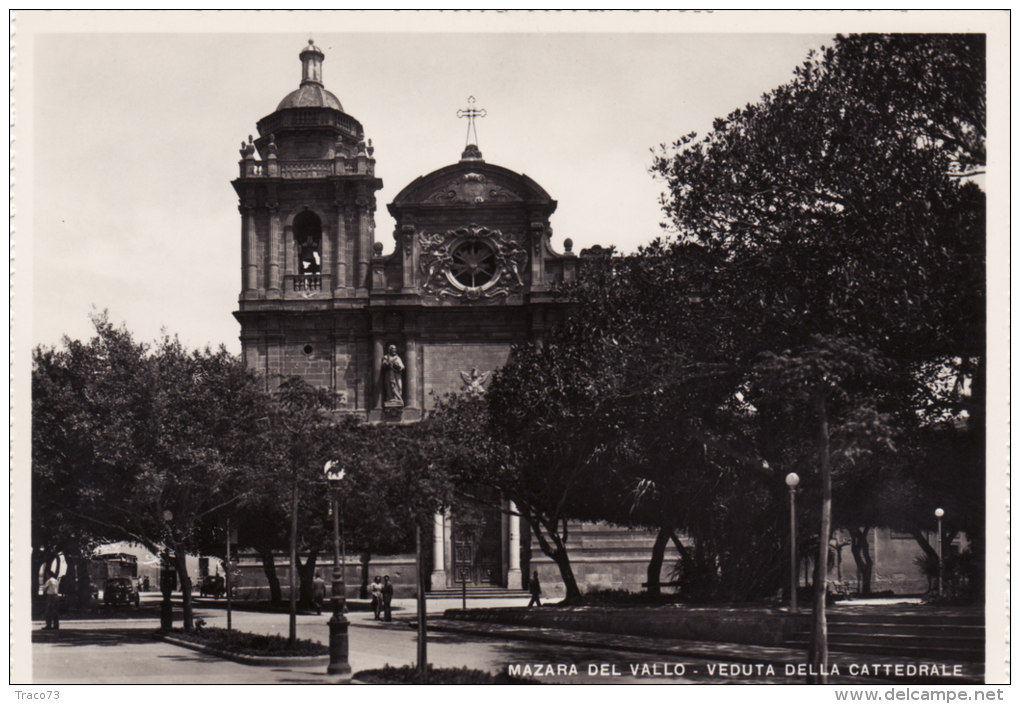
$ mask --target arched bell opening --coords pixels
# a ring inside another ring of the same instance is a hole
[[[297,274],[302,276],[319,275],[322,270],[322,225],[318,216],[310,211],[305,211],[298,214],[293,221],[293,231],[294,241],[297,248]]]

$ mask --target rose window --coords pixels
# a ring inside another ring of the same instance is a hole
[[[469,241],[461,244],[454,249],[449,268],[449,274],[456,283],[466,288],[475,288],[483,286],[495,278],[497,271],[497,263],[494,251],[485,243],[478,241]]]

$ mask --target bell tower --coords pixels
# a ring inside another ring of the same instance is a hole
[[[286,376],[299,375],[311,383],[347,396],[350,409],[363,407],[364,389],[357,390],[359,355],[353,336],[358,324],[350,315],[353,309],[367,305],[374,236],[375,194],[383,185],[374,172],[373,148],[360,122],[345,112],[340,100],[323,85],[324,53],[310,40],[300,53],[301,77],[299,87],[285,96],[273,112],[257,122],[258,136],[241,143],[238,178],[231,182],[238,196],[241,219],[241,287],[236,318],[240,321],[243,353],[247,365],[264,372],[270,387]]]

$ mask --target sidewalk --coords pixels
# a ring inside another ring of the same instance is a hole
[[[278,668],[251,666],[233,662],[154,639],[152,633],[158,626],[158,622],[133,621],[127,628],[94,622],[62,625],[59,631],[49,632],[33,631],[33,684],[178,684],[185,683],[199,685],[242,684],[327,684],[333,681],[324,671],[323,666]]]
[[[806,667],[806,653],[802,650],[781,647],[658,638],[544,627],[539,628],[490,622],[474,622],[430,617],[427,628],[437,631],[468,634],[496,639],[515,639],[574,646],[652,654],[673,659],[694,658],[754,666],[769,663],[778,673],[790,667],[799,674],[798,668]],[[905,678],[896,674],[896,666],[905,666],[904,658],[881,655],[861,655],[829,651],[830,668],[838,666],[840,675],[829,678],[831,683],[860,684],[886,684],[890,682],[944,684],[975,684],[983,682],[983,665],[974,663],[935,663],[926,660],[924,665],[942,665],[951,673],[956,665],[962,670],[962,677]],[[866,666],[869,676],[854,673],[861,673]]]
[[[577,663],[579,678],[541,677],[543,682],[682,682],[797,683],[806,681],[806,656],[802,649],[610,634],[559,628],[448,620],[441,616],[446,608],[460,608],[460,599],[442,599],[428,602],[429,657],[436,665],[474,667],[489,671],[505,670],[512,663]],[[159,619],[141,618],[100,620],[63,620],[59,632],[41,631],[41,621],[33,624],[31,655],[38,683],[191,683],[202,684],[329,683],[321,665],[291,668],[257,667],[232,662],[153,639]],[[395,600],[394,622],[375,621],[371,612],[351,611],[351,665],[354,671],[390,665],[413,664],[416,654],[414,623],[416,612],[414,599]],[[840,670],[828,680],[834,684],[906,684],[911,683],[958,684],[983,682],[983,664],[962,664],[962,677],[896,677],[894,667],[909,662],[902,657],[830,652],[830,666]],[[234,628],[260,633],[287,633],[287,613],[234,612]],[[686,676],[653,680],[626,677],[631,665],[685,665]],[[328,632],[325,615],[299,614],[299,637],[327,642]],[[588,665],[596,662],[617,664],[625,677],[597,680],[584,676]],[[225,627],[226,613],[220,605],[200,604],[197,612],[211,626]],[[520,606],[519,600],[477,600],[469,606]],[[175,610],[175,625],[180,625],[179,612]],[[775,673],[762,672],[770,666]]]

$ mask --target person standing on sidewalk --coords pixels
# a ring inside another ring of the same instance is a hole
[[[43,583],[43,593],[45,601],[45,618],[46,624],[43,630],[55,630],[59,629],[59,582],[55,575],[51,574],[49,578]]]
[[[531,596],[528,606],[529,608],[533,605],[541,606],[540,597],[541,593],[541,589],[537,570],[533,572],[529,585],[529,588]]]
[[[384,611],[384,621],[392,621],[391,607],[391,603],[393,596],[393,586],[390,581],[389,576],[386,574],[383,578],[383,583],[381,589],[382,599]]]
[[[316,571],[313,582],[313,599],[316,609],[317,616],[321,614],[325,599],[326,587],[325,582],[320,571]]]
[[[378,575],[376,575],[373,582],[370,586],[370,591],[375,620],[379,620],[382,609],[382,584]]]

